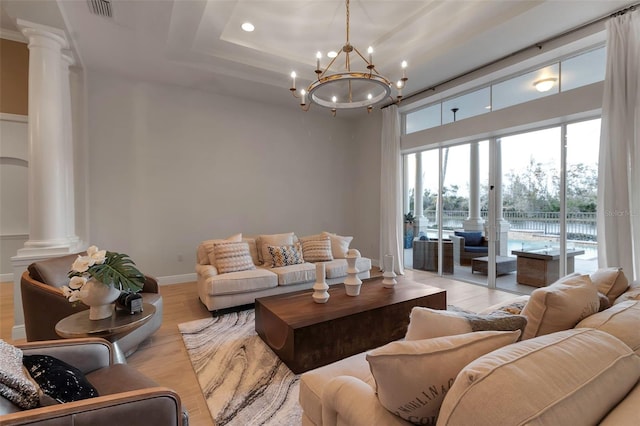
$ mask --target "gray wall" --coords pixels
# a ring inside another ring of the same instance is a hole
[[[128,253],[145,272],[160,277],[194,273],[196,246],[204,239],[224,237],[237,232],[252,235],[292,231],[301,236],[325,230],[355,236],[352,245],[368,257],[377,258],[379,213],[380,113],[360,119],[333,118],[328,114],[309,113],[172,86],[132,81],[111,75],[88,72],[88,133],[89,243],[105,248]]]

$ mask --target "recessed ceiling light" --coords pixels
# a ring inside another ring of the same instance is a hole
[[[244,22],[241,27],[244,31],[249,32],[253,32],[255,28],[254,25],[248,22]]]
[[[329,51],[327,54],[327,57],[331,58],[335,58],[338,55],[337,52],[333,51]]]

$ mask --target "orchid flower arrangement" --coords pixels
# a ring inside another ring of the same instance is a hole
[[[87,296],[88,290],[83,288],[89,279],[93,279],[106,285],[112,285],[122,291],[138,292],[143,288],[145,278],[143,274],[135,267],[135,263],[128,255],[104,250],[100,250],[95,246],[90,246],[87,250],[87,256],[79,255],[72,265],[72,269],[68,275],[70,279],[69,285],[62,287],[63,294],[67,297],[70,302],[78,301]]]

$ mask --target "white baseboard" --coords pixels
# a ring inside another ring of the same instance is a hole
[[[16,326],[13,326],[12,331],[12,339],[15,340],[26,339],[26,334],[25,325],[20,325]]]
[[[197,280],[197,276],[196,273],[189,273],[191,274],[173,275],[174,276],[155,277],[158,281],[159,285],[167,285],[183,283],[188,282],[193,282]]]
[[[13,282],[14,273],[8,273],[6,274],[0,274],[0,282]]]

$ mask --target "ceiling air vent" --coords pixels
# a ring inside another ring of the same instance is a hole
[[[87,0],[91,13],[101,16],[106,17],[113,18],[112,11],[111,0]]]

